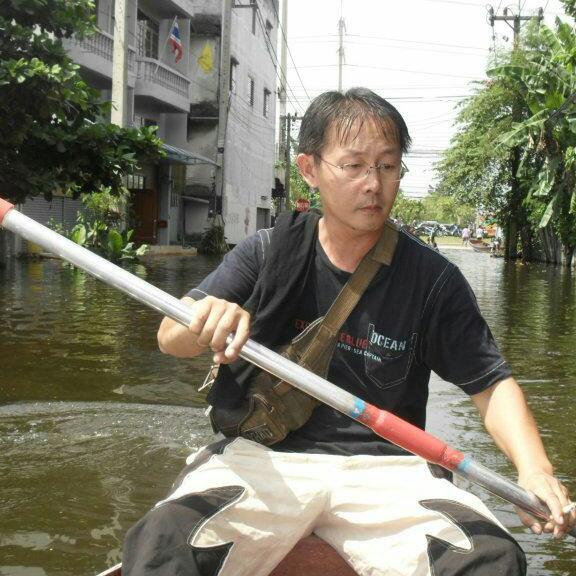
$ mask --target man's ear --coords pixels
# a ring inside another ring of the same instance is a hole
[[[308,185],[313,188],[317,188],[316,168],[317,169],[315,160],[314,155],[299,153],[295,160],[298,167],[300,173]]]

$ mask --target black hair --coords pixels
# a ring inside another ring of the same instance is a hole
[[[301,153],[319,156],[324,145],[327,133],[330,129],[334,128],[341,143],[354,138],[367,120],[375,120],[384,137],[398,143],[403,154],[410,148],[411,140],[405,121],[396,108],[383,98],[367,88],[352,88],[344,93],[336,91],[329,91],[320,95],[313,100],[303,117],[301,122],[298,151]],[[356,129],[356,134],[351,138],[351,130]]]

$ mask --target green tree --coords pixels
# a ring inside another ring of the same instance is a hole
[[[475,207],[468,204],[463,203],[452,196],[441,195],[435,192],[426,196],[422,202],[422,219],[427,220],[434,220],[443,223],[451,224],[453,223],[462,226],[474,220],[476,213]]]
[[[496,214],[499,222],[504,224],[510,216],[510,195],[511,191],[510,174],[513,158],[509,149],[494,145],[513,127],[512,110],[513,94],[509,85],[504,81],[490,81],[477,84],[474,95],[463,102],[457,117],[459,128],[452,140],[450,148],[445,152],[436,166],[440,179],[435,191],[436,195],[452,198],[455,204],[467,207],[468,213],[460,216],[465,222],[470,220],[470,206],[473,212],[480,211]]]
[[[489,80],[479,85],[476,94],[464,102],[457,119],[461,127],[437,167],[440,177],[438,192],[475,205],[478,209],[495,215],[498,222],[506,227],[506,254],[513,258],[519,233],[524,259],[532,259],[535,244],[542,246],[549,260],[555,238],[560,238],[566,265],[571,262],[576,244],[576,77],[576,36],[573,28],[558,18],[553,29],[535,22],[526,28],[521,46],[510,52],[498,54],[488,71]],[[564,1],[566,11],[574,16],[574,1]]]
[[[309,199],[310,204],[310,208],[317,209],[321,209],[321,202],[318,190],[310,188],[301,175],[296,164],[293,160],[290,166],[290,181],[289,196],[286,200],[285,207],[286,210],[292,210],[296,209],[296,201],[301,198]],[[285,162],[278,162],[275,167],[283,173],[285,173]]]
[[[573,72],[576,61],[576,34],[571,26],[557,18],[554,30],[542,25],[532,25],[528,30],[523,58],[510,65],[496,67],[487,72],[494,78],[503,79],[513,84],[523,106],[529,111],[528,116],[517,122],[500,140],[505,148],[521,150],[521,161],[518,166],[517,177],[521,180],[524,191],[523,209],[527,212],[533,228],[542,229],[550,226],[561,241],[565,264],[570,265],[576,245],[576,105],[576,77]]]
[[[424,206],[422,201],[407,197],[400,188],[391,212],[392,217],[400,220],[405,224],[411,225],[415,222],[423,219],[422,215],[424,210]]]
[[[32,195],[43,195],[48,199],[56,189],[71,193],[74,197],[108,187],[115,193],[121,189],[124,174],[134,171],[138,161],[159,159],[162,155],[159,140],[151,129],[124,129],[100,121],[108,115],[109,107],[99,101],[99,94],[85,83],[79,74],[79,67],[72,62],[63,48],[62,39],[90,35],[95,29],[93,0],[0,0],[0,196],[19,202]]]

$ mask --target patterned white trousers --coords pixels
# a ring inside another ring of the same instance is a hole
[[[215,567],[176,572],[217,576],[266,576],[302,537],[314,533],[333,546],[360,576],[386,575],[419,576],[461,575],[517,576],[525,573],[523,553],[498,521],[478,498],[456,487],[449,481],[434,477],[425,461],[418,457],[400,456],[342,456],[275,452],[261,445],[239,438],[228,444],[219,453],[202,450],[188,458],[189,472],[185,471],[174,491],[142,520],[130,542],[130,550],[146,545],[161,549],[168,541],[175,552],[187,547],[195,558],[213,550],[220,554]],[[139,556],[138,574],[171,574],[168,568],[147,571],[145,565],[161,566],[153,551]],[[155,538],[153,531],[169,530],[177,513],[179,533],[185,544],[181,546],[173,545],[174,537],[157,536],[158,544],[149,544]]]

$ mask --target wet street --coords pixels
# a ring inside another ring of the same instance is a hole
[[[213,438],[198,391],[208,367],[210,358],[181,361],[163,356],[157,349],[155,335],[160,318],[157,313],[57,260],[11,260],[0,272],[0,576],[90,576],[119,561],[124,532],[166,493],[182,466],[186,455]],[[504,262],[469,250],[444,250],[444,254],[459,265],[470,282],[503,353],[528,396],[557,472],[576,496],[576,440],[573,433],[576,420],[576,278],[560,268]],[[513,472],[486,435],[469,400],[459,390],[433,376],[429,409],[429,430],[482,463],[514,479]],[[576,541],[534,537],[521,528],[511,506],[472,486],[517,538],[529,557],[530,576],[571,576],[576,574]],[[155,258],[130,270],[178,298],[213,268],[218,261],[200,257]]]

